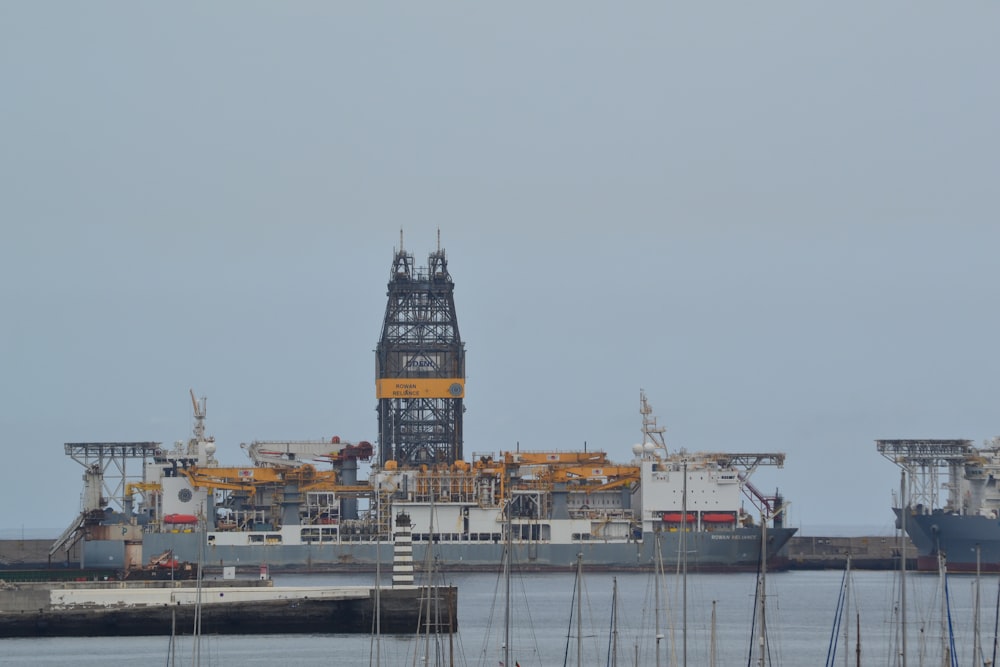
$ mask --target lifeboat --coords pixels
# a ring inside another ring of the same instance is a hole
[[[682,523],[682,513],[677,512],[675,513],[663,513],[662,518],[663,522],[670,523]],[[687,523],[693,523],[696,519],[695,514],[691,513],[687,513]]]
[[[190,514],[169,514],[164,516],[163,521],[167,524],[193,524],[197,523],[197,516]]]
[[[736,520],[734,514],[730,513],[713,513],[707,512],[702,515],[702,521],[709,523],[732,523]]]

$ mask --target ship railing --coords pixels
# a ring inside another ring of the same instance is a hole
[[[633,510],[621,509],[612,509],[580,507],[576,508],[568,508],[568,516],[573,519],[604,519],[613,520],[617,519],[624,520],[634,520],[635,516]]]

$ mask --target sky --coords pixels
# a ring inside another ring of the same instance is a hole
[[[0,345],[0,448],[1,536],[57,537],[79,511],[83,468],[63,452],[64,442],[186,441],[194,424],[189,390],[207,398],[207,427],[226,466],[247,461],[239,444],[267,438],[377,440],[375,360],[393,254],[402,245],[422,267],[439,242],[447,254],[467,364],[465,452],[589,447],[624,462],[641,437],[640,392],[644,390],[672,449],[786,453],[785,467],[756,471],[755,486],[780,490],[790,504],[788,521],[806,535],[890,531],[898,469],[875,451],[879,438],[991,438],[999,433],[996,262],[1000,241],[999,4],[993,2],[695,3],[609,3],[51,2],[0,3]]]

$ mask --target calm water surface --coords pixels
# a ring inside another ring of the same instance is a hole
[[[653,575],[587,573],[580,588],[583,613],[579,619],[570,616],[575,600],[573,574],[521,574],[512,582],[511,655],[521,666],[577,664],[577,645],[582,645],[582,665],[610,665],[609,646],[617,645],[617,665],[658,665],[655,645],[656,587]],[[683,665],[686,647],[687,665],[708,665],[713,650],[717,666],[747,665],[756,628],[754,619],[756,580],[754,574],[690,575],[686,584],[669,574],[660,588],[660,665]],[[765,623],[770,665],[825,665],[844,574],[840,571],[771,573],[767,578]],[[445,664],[451,652],[457,665],[499,666],[504,624],[503,586],[498,576],[485,574],[453,574],[445,578],[459,588],[459,632],[451,645],[421,637],[385,637],[377,644],[383,665]],[[232,666],[263,665],[369,665],[374,646],[370,636],[333,635],[207,636],[201,642],[201,664]],[[886,572],[853,572],[850,592],[849,652],[844,649],[845,622],[837,633],[836,665],[854,665],[859,621],[861,665],[898,665],[898,575]],[[168,637],[62,638],[0,640],[0,662],[16,665],[167,665]],[[944,600],[937,575],[908,575],[908,665],[941,664]],[[972,664],[975,576],[951,575],[948,580],[951,621],[959,664]],[[986,660],[992,657],[998,577],[981,578],[981,642]],[[276,576],[275,585],[355,585],[373,581],[373,576],[314,575]],[[191,638],[181,638],[176,665],[192,665]],[[617,633],[612,632],[612,609],[617,609]],[[616,580],[618,605],[611,604]]]

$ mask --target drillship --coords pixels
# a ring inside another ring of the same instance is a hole
[[[920,439],[876,440],[877,449],[886,458],[899,465],[903,473],[899,495],[893,504],[898,529],[904,529],[917,550],[917,568],[923,571],[937,571],[943,563],[949,571],[970,572],[1000,572],[1000,438],[995,438],[977,448],[970,439]],[[942,500],[938,495],[940,488],[947,488],[947,496]]]
[[[669,452],[644,393],[640,390],[641,438],[627,463],[615,463],[602,451],[507,451],[462,455],[466,359],[455,315],[453,284],[441,246],[430,254],[427,268],[417,268],[402,245],[393,258],[382,336],[377,349],[378,446],[331,437],[312,441],[256,441],[243,446],[250,461],[236,468],[219,465],[215,440],[205,434],[206,400],[191,393],[195,421],[193,437],[168,449],[155,442],[66,443],[65,452],[84,467],[83,508],[49,551],[53,557],[80,543],[81,567],[130,571],[161,560],[193,562],[203,552],[205,565],[324,571],[375,569],[377,562],[391,562],[395,517],[409,515],[414,561],[455,570],[494,570],[501,565],[505,545],[512,549],[510,562],[525,570],[571,569],[580,553],[589,569],[647,569],[684,562],[691,571],[755,570],[766,557],[769,569],[785,565],[783,548],[796,530],[784,526],[782,497],[763,494],[750,483],[750,475],[761,465],[783,466],[784,453]],[[369,479],[358,480],[359,463],[370,463]]]

